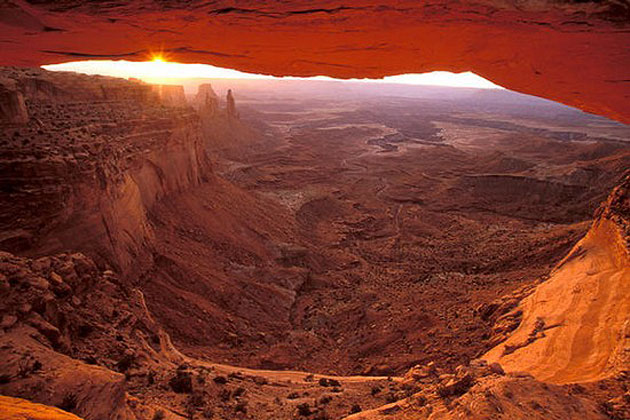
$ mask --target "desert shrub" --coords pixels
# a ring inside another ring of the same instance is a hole
[[[213,378],[213,380],[216,384],[223,385],[227,383],[227,378],[224,376],[217,376]]]
[[[235,405],[234,409],[236,412],[247,413],[247,401],[245,400],[241,400]]]
[[[351,407],[350,412],[350,414],[358,413],[362,411],[362,409],[359,404],[355,404]]]
[[[302,403],[297,406],[298,414],[301,416],[310,416],[312,413],[310,406],[308,403]]]
[[[77,408],[77,398],[76,394],[72,393],[67,393],[63,398],[61,402],[57,407],[65,411],[72,412]]]

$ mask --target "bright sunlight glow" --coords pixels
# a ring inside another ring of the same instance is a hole
[[[179,83],[182,79],[201,78],[254,79],[279,79],[272,76],[242,72],[232,69],[222,68],[204,64],[185,64],[169,62],[161,55],[154,55],[150,62],[133,62],[122,60],[115,61],[109,60],[97,60],[73,62],[41,66],[46,70],[57,71],[71,71],[81,73],[127,78],[133,77],[149,83],[160,84]],[[501,87],[471,72],[454,73],[442,71],[435,71],[430,73],[414,74],[406,74],[386,77],[381,79],[350,79],[349,81],[419,85],[428,85],[493,89],[502,89]],[[308,78],[286,77],[282,79],[305,80],[339,80],[324,76],[317,76]]]

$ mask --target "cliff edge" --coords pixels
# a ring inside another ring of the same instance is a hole
[[[508,371],[526,371],[543,381],[560,384],[564,383],[593,381],[607,377],[627,368],[630,363],[630,173],[626,173],[625,177],[596,212],[596,217],[588,233],[555,268],[547,281],[538,286],[515,310],[522,312],[522,320],[519,326],[506,340],[489,351],[484,358],[490,362],[499,362]]]

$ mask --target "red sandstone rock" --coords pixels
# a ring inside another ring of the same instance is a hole
[[[0,396],[0,409],[3,420],[22,420],[26,419],[31,420],[81,420],[79,417],[56,408],[39,404],[32,403],[22,399],[3,396]]]
[[[5,70],[5,75],[29,101],[31,123],[3,133],[6,142],[0,147],[0,159],[3,170],[0,176],[12,187],[0,198],[0,242],[9,250],[38,249],[53,252],[68,249],[80,249],[104,257],[110,264],[124,270],[137,268],[151,256],[144,244],[152,234],[147,218],[147,212],[159,197],[199,184],[209,172],[209,164],[205,151],[197,113],[186,105],[182,86],[160,86],[161,100],[154,95],[150,85],[118,79],[32,70]],[[14,224],[14,214],[21,214],[20,227]],[[19,185],[29,184],[28,192]]]
[[[121,3],[48,0],[28,3],[7,1],[0,8],[0,31],[3,48],[0,64],[31,66],[83,59],[123,59],[145,61],[160,52],[172,61],[210,64],[257,73],[303,76],[327,75],[335,77],[381,77],[386,75],[444,70],[457,72],[471,71],[513,90],[544,97],[624,121],[629,121],[627,71],[630,66],[627,4],[613,1],[594,2],[545,1],[530,3],[491,0],[458,2],[449,0],[436,2],[360,0],[348,4],[332,0],[276,2],[242,1],[235,5],[228,1],[209,2],[189,1],[152,2],[149,8],[141,0]]]
[[[185,95],[183,86],[175,85],[152,85],[153,90],[157,93],[161,101],[165,106],[174,107],[186,107],[188,104]]]
[[[226,112],[229,120],[230,119],[238,119],[239,117],[236,107],[234,97],[230,88],[227,93],[226,100]]]
[[[22,124],[28,122],[29,117],[24,100],[23,94],[17,89],[15,81],[9,79],[0,80],[0,125],[13,124]]]
[[[193,101],[193,105],[197,110],[202,118],[210,118],[214,117],[217,113],[219,108],[218,97],[212,88],[212,85],[208,83],[203,84],[199,85],[197,93]]]
[[[531,294],[521,301],[517,309],[521,314],[513,332],[510,332],[505,343],[495,347],[484,356],[488,361],[498,361],[508,371],[528,371],[538,379],[554,383],[587,382],[613,376],[617,373],[627,370],[630,360],[630,339],[629,335],[630,291],[627,284],[630,279],[630,220],[630,172],[628,172],[600,208],[589,232],[552,271],[548,280],[539,285]]]

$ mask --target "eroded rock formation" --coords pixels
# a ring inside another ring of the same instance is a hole
[[[212,118],[217,114],[219,107],[218,97],[214,91],[211,84],[207,83],[199,85],[197,93],[194,98],[193,105],[197,110],[202,118]]]
[[[4,129],[0,152],[3,195],[1,205],[2,248],[37,257],[0,253],[1,393],[62,408],[89,419],[153,418],[164,410],[175,419],[218,410],[227,419],[248,411],[256,419],[292,418],[298,415],[340,418],[352,411],[354,418],[450,418],[494,416],[508,418],[602,418],[604,413],[586,391],[562,383],[605,378],[604,387],[617,395],[604,408],[621,419],[627,411],[627,324],[628,208],[628,178],[609,196],[590,232],[542,285],[518,306],[518,301],[531,290],[520,290],[494,310],[505,314],[516,308],[522,313],[507,320],[516,331],[498,346],[500,365],[476,360],[449,373],[429,365],[413,368],[404,378],[368,377],[334,377],[295,372],[274,372],[235,368],[185,357],[174,348],[162,324],[186,338],[214,340],[227,349],[245,338],[255,337],[257,345],[277,339],[281,346],[266,366],[281,366],[283,353],[302,351],[306,358],[313,348],[295,343],[317,343],[308,332],[302,341],[287,341],[285,332],[295,320],[295,297],[303,287],[331,288],[326,278],[340,261],[349,273],[358,260],[325,261],[299,244],[290,243],[296,231],[285,208],[271,205],[219,179],[201,185],[210,172],[197,113],[186,107],[165,106],[147,85],[120,80],[8,68],[7,74],[23,97],[30,121]],[[319,217],[330,221],[335,202],[326,196],[301,205],[300,220],[311,235]],[[3,398],[0,403],[15,409],[35,410],[30,404]],[[155,263],[137,283],[134,274],[152,259]],[[525,180],[527,186],[563,192],[555,186]],[[362,316],[375,318],[382,306],[376,301]],[[413,328],[427,328],[421,313],[410,309],[410,317],[420,316]],[[387,366],[373,366],[366,373],[393,374]],[[496,179],[485,177],[474,184],[479,188],[491,187]],[[281,332],[277,338],[260,331],[271,326]],[[558,344],[571,343],[570,352],[556,351]],[[153,317],[147,308],[145,294],[153,299]],[[83,250],[95,259],[81,253],[59,252],[64,249]],[[311,325],[329,322],[319,314]],[[163,228],[158,242],[153,240],[157,227]],[[271,239],[282,240],[282,246],[270,246]],[[275,260],[283,270],[270,270]],[[575,305],[575,311],[566,310],[567,301]],[[377,346],[390,346],[387,336]],[[522,368],[534,374],[514,373]],[[178,193],[177,200],[163,199]],[[373,217],[364,226],[374,226]]]
[[[142,2],[87,2],[78,0],[23,2],[9,0],[0,5],[0,31],[3,47],[0,64],[31,66],[83,59],[107,59],[150,60],[152,53],[163,53],[170,61],[205,63],[257,73],[303,76],[327,75],[335,77],[380,77],[393,74],[426,72],[436,70],[471,71],[513,90],[544,97],[629,122],[627,69],[630,65],[628,25],[629,8],[627,3],[614,1],[545,1],[533,2],[483,0],[418,2],[411,0],[398,1],[360,0],[349,4],[330,0],[277,2],[242,1],[236,6],[230,1],[207,2],[197,1]]]
[[[198,116],[191,108],[178,106],[184,91],[178,86],[166,102],[177,107],[167,106],[153,94],[151,86],[123,80],[30,70],[13,70],[6,73],[26,100],[30,122],[2,132],[0,181],[4,192],[0,201],[2,233],[0,239],[4,249],[44,253],[69,249],[79,249],[102,257],[111,265],[125,271],[139,268],[151,255],[146,245],[152,235],[146,213],[160,197],[199,184],[210,171],[202,140]]]
[[[552,272],[549,279],[543,283],[513,311],[523,313],[519,326],[507,340],[486,354],[486,360],[500,362],[508,371],[528,371],[541,380],[554,383],[565,383],[593,381],[614,375],[630,366],[630,252],[629,242],[630,236],[630,175],[628,173],[597,212],[597,217],[588,233],[559,264]]]
[[[226,96],[226,112],[229,120],[230,119],[238,119],[239,117],[236,107],[234,97],[231,89],[229,89]]]
[[[343,420],[360,420],[395,419],[399,420],[448,419],[543,419],[547,418],[603,420],[607,418],[592,401],[579,395],[569,388],[542,383],[525,373],[505,373],[499,364],[488,364],[480,360],[474,360],[467,366],[461,366],[453,373],[442,372],[432,366],[416,366],[406,374],[403,383],[408,389],[416,390],[414,394],[403,400],[347,417]]]
[[[152,89],[156,92],[161,101],[165,106],[174,107],[186,107],[188,104],[185,95],[184,91],[184,87],[179,85],[151,85]]]
[[[170,346],[170,342],[147,312],[142,293],[127,287],[113,272],[99,270],[91,259],[81,254],[61,254],[32,260],[1,252],[0,259],[2,338],[0,370],[2,377],[0,393],[54,406],[94,419],[127,418],[133,416],[128,394],[126,374],[139,371],[147,373],[151,366],[168,369],[183,359]]]
[[[22,420],[26,419],[33,420],[80,420],[80,418],[72,414],[68,413],[56,408],[40,404],[32,403],[26,400],[4,396],[0,396],[0,410],[3,414],[3,418],[6,420]]]
[[[91,259],[81,254],[59,254],[31,260],[0,251],[0,334],[2,341],[0,354],[0,418],[14,420],[75,420],[81,418],[89,420],[112,420],[213,418],[216,413],[219,418],[237,418],[247,413],[249,418],[264,419],[291,418],[299,404],[310,413],[325,415],[332,395],[342,394],[349,404],[376,407],[386,394],[366,398],[372,388],[402,392],[398,383],[383,377],[355,377],[344,379],[298,372],[275,372],[236,368],[185,357],[174,348],[169,337],[149,313],[142,293],[112,271],[98,269]],[[300,401],[306,394],[321,403],[315,407]],[[347,410],[343,407],[329,410],[339,418]]]

